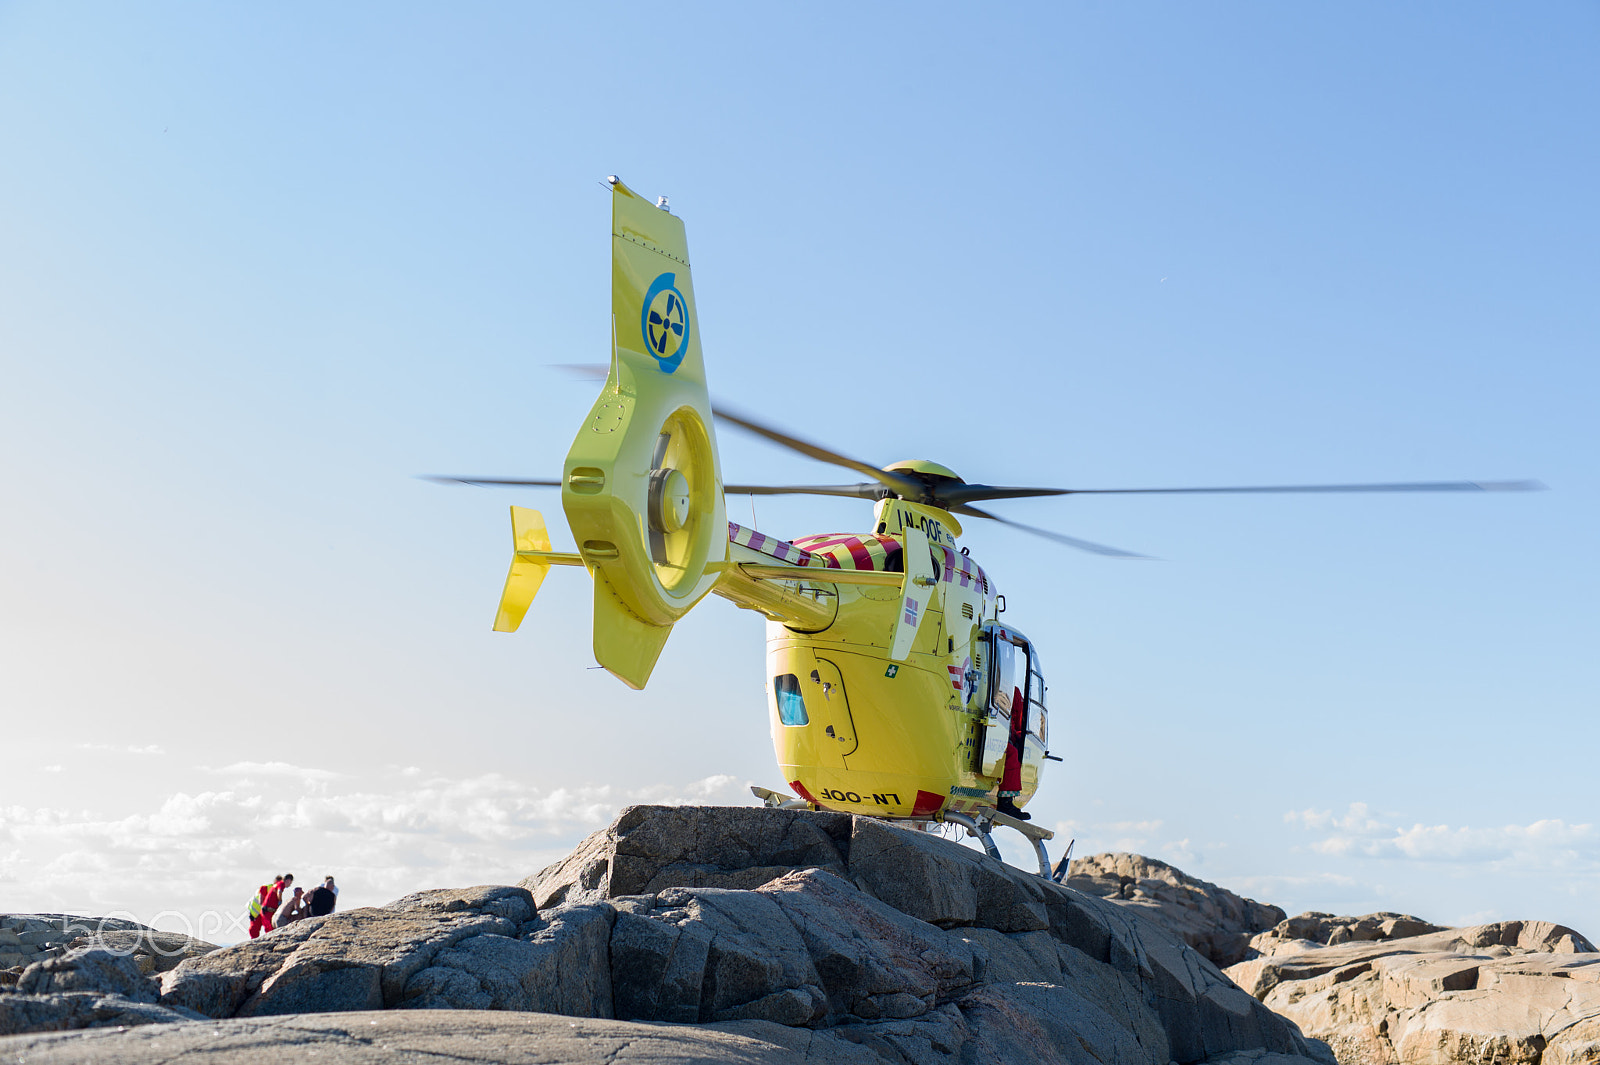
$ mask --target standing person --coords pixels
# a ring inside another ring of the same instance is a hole
[[[324,883],[312,891],[309,896],[309,903],[310,915],[314,917],[325,916],[333,912],[335,907],[337,890],[332,883],[332,876],[325,878]]]
[[[1014,688],[1009,735],[1002,778],[998,792],[997,811],[1020,820],[1031,820],[1031,815],[1015,806],[1015,799],[1021,795],[1021,757],[1026,740],[1027,716],[1028,709],[1020,688]]]
[[[293,874],[279,874],[271,884],[261,886],[258,890],[258,898],[253,901],[250,909],[251,915],[249,930],[250,938],[254,939],[263,934],[274,930],[273,917],[281,905],[283,892],[293,881]]]

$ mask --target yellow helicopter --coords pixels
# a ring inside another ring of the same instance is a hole
[[[725,485],[722,480],[683,223],[661,201],[653,205],[612,176],[612,354],[604,386],[567,455],[561,480],[439,477],[468,484],[558,487],[577,553],[554,552],[544,517],[536,510],[512,506],[515,551],[493,628],[516,631],[551,566],[584,566],[594,579],[593,646],[597,662],[635,690],[644,688],[675,622],[712,592],[768,619],[767,707],[777,761],[793,794],[753,789],[768,805],[833,810],[893,820],[963,825],[997,859],[992,827],[1013,827],[1031,840],[1043,877],[1064,876],[1066,857],[1053,870],[1043,842],[1053,833],[1029,822],[1024,807],[1036,792],[1051,754],[1047,689],[1037,647],[1001,617],[1006,603],[989,576],[957,541],[967,517],[998,521],[1076,548],[1114,557],[1144,557],[1007,520],[971,504],[994,499],[1109,492],[1463,491],[1538,487],[1533,482],[1435,482],[1400,484],[1089,490],[968,484],[944,465],[916,459],[878,468],[718,406],[715,417],[815,459],[850,469],[867,480],[847,485]],[[781,540],[726,520],[724,494],[813,494],[874,500],[872,531]]]

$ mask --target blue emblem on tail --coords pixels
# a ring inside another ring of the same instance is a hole
[[[670,374],[677,369],[687,350],[691,326],[687,305],[682,294],[675,286],[675,273],[663,273],[652,282],[644,297],[641,318],[641,334],[647,348],[656,359],[662,372]]]

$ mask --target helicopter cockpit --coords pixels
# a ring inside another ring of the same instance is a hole
[[[969,684],[968,711],[984,714],[981,740],[975,746],[975,771],[984,776],[1000,776],[1004,771],[1008,746],[1017,746],[1024,784],[1036,785],[1048,747],[1048,715],[1045,684],[1037,651],[1027,638],[1013,628],[994,622],[985,622],[976,641],[975,681]]]

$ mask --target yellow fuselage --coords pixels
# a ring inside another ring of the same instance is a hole
[[[802,798],[840,811],[895,818],[930,816],[937,810],[993,806],[1000,773],[980,774],[982,727],[988,714],[988,685],[976,677],[983,673],[981,625],[996,618],[997,593],[985,574],[960,553],[955,538],[961,528],[946,511],[890,498],[877,504],[876,535],[893,537],[911,523],[925,531],[937,557],[946,548],[940,591],[922,617],[910,655],[903,663],[889,660],[890,636],[902,603],[896,587],[841,587],[834,621],[820,632],[799,632],[776,621],[768,623],[768,700],[775,754],[788,782]],[[1037,736],[1028,735],[1022,761],[1021,806],[1037,789],[1045,748]],[[796,678],[806,713],[781,713],[778,688],[782,677]]]

